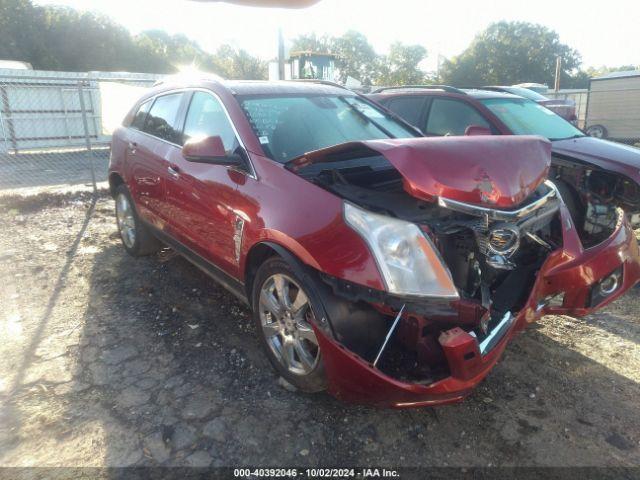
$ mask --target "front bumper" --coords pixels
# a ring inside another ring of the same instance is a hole
[[[458,402],[471,392],[488,374],[500,357],[509,341],[528,324],[547,314],[585,315],[613,301],[640,280],[640,259],[637,241],[624,215],[620,212],[618,224],[613,234],[604,242],[587,250],[583,249],[568,213],[563,205],[564,244],[562,248],[551,253],[539,270],[533,288],[525,305],[503,330],[483,355],[480,350],[480,344],[475,337],[458,327],[442,333],[439,341],[445,353],[451,376],[427,385],[399,381],[387,375],[316,328],[316,333],[322,353],[330,391],[336,397],[346,401],[398,408],[429,406]],[[597,304],[589,304],[592,300],[591,291],[601,280],[621,268],[622,275],[617,287]],[[562,298],[562,304],[549,304],[549,298]]]

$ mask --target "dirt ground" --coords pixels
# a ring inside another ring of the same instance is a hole
[[[307,395],[283,389],[261,350],[247,309],[183,259],[168,252],[142,259],[129,258],[120,244],[115,228],[113,202],[104,192],[95,204],[88,193],[0,199],[0,466],[256,465],[263,466],[321,465],[330,466],[515,466],[637,466],[640,462],[640,319],[640,289],[634,289],[602,312],[586,318],[547,317],[517,338],[484,383],[463,403],[445,407],[398,411],[343,404],[327,395]]]

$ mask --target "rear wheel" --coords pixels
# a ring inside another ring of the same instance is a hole
[[[133,256],[142,256],[151,254],[156,252],[161,248],[161,244],[153,235],[147,226],[144,225],[138,216],[133,202],[130,193],[125,185],[121,185],[116,188],[115,197],[116,220],[118,229],[123,245],[129,254]]]
[[[253,314],[262,344],[269,359],[280,375],[302,391],[317,392],[326,389],[325,373],[320,348],[312,326],[316,318],[308,293],[309,289],[294,273],[288,263],[278,257],[271,257],[256,272],[252,296]]]

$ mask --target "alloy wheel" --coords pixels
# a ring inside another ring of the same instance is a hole
[[[125,194],[121,193],[116,197],[116,216],[118,229],[123,242],[128,248],[132,249],[135,243],[136,235],[134,212],[131,203]]]
[[[284,274],[274,274],[267,279],[262,286],[259,299],[259,312],[263,333],[269,346],[279,363],[291,373],[297,375],[306,375],[312,372],[317,365],[320,357],[320,351],[317,339],[311,325],[314,317],[308,297],[302,288],[292,279]]]

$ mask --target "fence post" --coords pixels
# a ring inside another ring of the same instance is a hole
[[[86,147],[88,155],[91,171],[92,180],[94,195],[98,194],[97,193],[97,188],[95,172],[93,158],[93,153],[91,145],[90,135],[86,110],[85,105],[83,89],[83,84],[86,82],[82,80],[78,82],[78,90],[81,110],[84,130]]]

